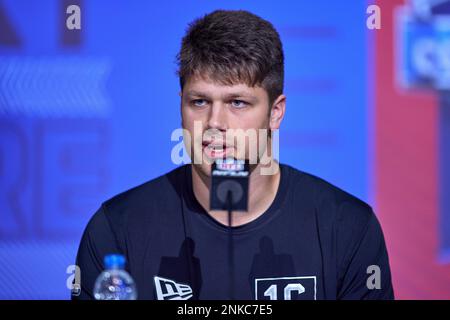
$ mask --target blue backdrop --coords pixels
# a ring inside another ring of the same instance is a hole
[[[342,2],[325,0],[307,1],[215,0],[169,1],[36,1],[0,0],[0,299],[69,298],[70,292],[66,287],[66,268],[74,262],[79,241],[84,228],[90,217],[105,199],[175,168],[171,160],[171,149],[177,143],[170,140],[172,131],[180,126],[179,91],[175,60],[187,24],[195,18],[216,9],[247,9],[271,21],[280,32],[284,45],[286,60],[286,77],[287,113],[280,132],[280,160],[300,169],[320,176],[371,203],[371,126],[371,107],[368,90],[367,60],[370,53],[367,43],[369,32],[366,28],[366,0],[352,0],[350,5],[343,6]],[[81,7],[81,31],[66,30],[66,6],[76,3]]]

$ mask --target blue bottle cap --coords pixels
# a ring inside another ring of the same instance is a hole
[[[123,269],[125,265],[125,261],[126,261],[124,256],[119,254],[109,254],[104,257],[104,264],[106,269]]]

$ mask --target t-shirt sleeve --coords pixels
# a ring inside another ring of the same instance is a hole
[[[372,209],[368,208],[365,212],[365,219],[359,218],[348,220],[357,221],[356,225],[362,225],[362,227],[346,228],[340,230],[348,234],[342,236],[352,240],[345,243],[345,252],[340,269],[339,281],[337,298],[348,300],[363,300],[367,299],[388,300],[394,299],[394,295],[391,278],[388,255],[382,230],[380,225]]]
[[[80,274],[80,290],[76,291],[72,290],[71,300],[87,300],[94,299],[93,292],[95,282],[97,277],[103,270],[103,260],[104,256],[113,253],[120,253],[114,233],[106,216],[104,206],[101,206],[94,215],[89,222],[83,234],[79,247],[76,260],[76,264],[79,268]]]

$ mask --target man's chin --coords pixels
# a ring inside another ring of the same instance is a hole
[[[192,164],[193,167],[196,172],[201,175],[205,177],[210,177],[211,175],[211,165],[205,162],[201,164]]]

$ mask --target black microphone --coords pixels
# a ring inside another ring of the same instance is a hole
[[[249,168],[248,161],[230,158],[226,159],[218,159],[212,164],[211,173],[210,206],[210,210],[227,210],[228,214],[228,230],[229,235],[228,248],[230,280],[229,294],[230,300],[234,300],[235,296],[234,284],[235,280],[234,273],[234,250],[232,220],[232,211],[248,211],[248,206]]]
[[[218,159],[212,164],[211,173],[210,210],[220,210],[243,211],[247,211],[248,203],[248,197],[249,165],[248,161],[242,160],[238,160],[231,158],[226,159]],[[227,199],[230,195],[231,199]]]

